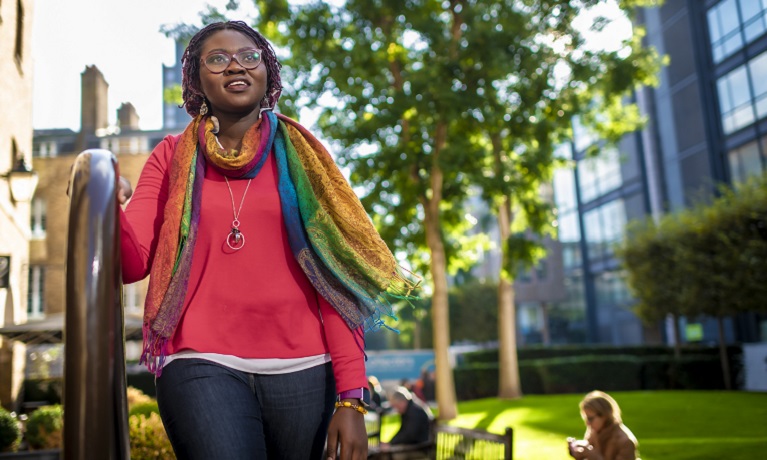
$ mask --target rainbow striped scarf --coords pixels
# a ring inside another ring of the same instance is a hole
[[[383,325],[382,315],[393,316],[389,302],[391,298],[411,298],[411,292],[419,284],[409,279],[377,232],[359,200],[321,143],[301,125],[285,116],[266,111],[258,122],[250,128],[243,139],[241,151],[226,152],[219,147],[209,118],[199,116],[191,122],[179,139],[170,167],[169,194],[152,268],[144,315],[144,347],[141,359],[152,373],[160,375],[167,352],[167,347],[175,332],[183,309],[200,216],[201,191],[206,165],[231,178],[251,178],[257,176],[269,153],[274,152],[279,174],[278,185],[283,217],[288,231],[289,242],[293,255],[314,287],[338,312],[352,330],[364,325],[368,329],[376,329]]]

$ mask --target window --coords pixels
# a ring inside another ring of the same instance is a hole
[[[138,313],[141,309],[141,304],[140,291],[138,288],[138,283],[132,283],[134,284],[123,285],[123,305],[127,313]]]
[[[730,170],[730,174],[732,182],[740,182],[745,180],[749,177],[761,174],[765,169],[765,160],[764,149],[767,148],[767,137],[763,137],[761,140],[762,153],[759,149],[759,141],[753,141],[737,148],[731,150],[727,153],[727,157]]]
[[[546,260],[541,260],[538,264],[536,268],[536,277],[537,281],[541,282],[546,280],[548,276],[548,266]]]
[[[560,159],[569,160],[573,158],[572,149],[572,145],[568,142],[560,144],[555,148],[554,155],[555,157]]]
[[[767,0],[739,0],[740,11],[742,18],[744,38],[746,43],[749,43],[763,34],[767,29]]]
[[[516,276],[514,281],[518,283],[526,284],[532,282],[532,278],[530,270],[525,268],[521,264],[518,268]]]
[[[603,272],[595,277],[595,288],[598,305],[606,307],[627,304],[631,299],[631,295],[626,284],[624,272]]]
[[[586,203],[594,199],[620,187],[622,180],[619,154],[617,150],[613,148],[603,150],[597,157],[590,157],[580,161],[578,166],[579,182],[582,202]]]
[[[767,53],[763,53],[752,60],[748,64],[749,72],[754,94],[754,104],[757,118],[761,118],[767,115]]]
[[[30,266],[29,270],[28,289],[28,301],[27,312],[29,318],[38,318],[44,316],[44,288],[45,268],[41,266]]]
[[[44,199],[35,197],[31,204],[31,212],[30,227],[33,238],[44,238],[46,234],[46,203]]]
[[[100,148],[103,149],[108,150],[117,156],[117,154],[126,153],[121,149],[120,142],[120,138],[116,137],[105,137],[100,140]]]
[[[707,16],[712,55],[714,62],[718,63],[764,34],[767,30],[767,0],[724,0],[709,10]]]
[[[575,152],[581,152],[598,140],[595,134],[591,133],[581,122],[580,117],[573,117],[573,135],[575,146]]]
[[[745,66],[742,66],[725,75],[717,81],[717,84],[723,128],[724,132],[728,134],[755,122],[754,112],[749,90],[748,76]]]
[[[601,258],[604,254],[604,250],[602,230],[602,225],[599,210],[598,208],[583,214],[584,223],[585,237],[587,244],[588,256],[590,260]]]
[[[577,211],[569,211],[558,216],[558,238],[562,245],[563,265],[565,269],[575,268],[581,265],[580,230]]]
[[[708,21],[710,38],[714,62],[719,62],[727,56],[739,49],[743,46],[743,39],[740,29],[740,23],[738,15],[736,0],[725,0],[720,3],[708,11]]]
[[[21,0],[17,0],[16,32],[15,49],[15,56],[17,63],[21,63],[23,56],[23,36],[24,12],[23,5]]]
[[[611,256],[613,252],[613,244],[622,240],[626,221],[626,216],[624,202],[620,199],[606,203],[599,207],[584,213],[584,226],[589,260],[593,260]]]
[[[554,199],[558,212],[562,213],[577,208],[576,191],[575,187],[574,174],[572,168],[561,168],[554,171],[553,179],[554,193]]]
[[[57,143],[54,141],[41,141],[33,144],[33,156],[42,158],[49,157],[53,157],[57,156]]]
[[[755,120],[767,117],[767,53],[762,53],[744,65],[733,70],[720,78],[717,82],[717,89],[723,129],[725,134],[730,134],[755,122]]]
[[[533,283],[533,271],[535,271],[535,281],[540,282],[545,281],[548,274],[548,266],[545,260],[541,260],[535,267],[529,268],[525,268],[521,264],[517,270],[517,275],[513,280],[519,283]]]
[[[557,238],[562,244],[564,268],[573,268],[581,265],[580,250],[580,229],[578,220],[575,181],[574,171],[570,168],[562,168],[555,170],[553,179],[554,199],[557,209]]]

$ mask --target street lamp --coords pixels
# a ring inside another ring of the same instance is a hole
[[[26,163],[23,158],[18,158],[10,171],[0,177],[7,179],[9,183],[11,194],[11,198],[16,202],[29,202],[32,198],[38,182],[38,174],[30,168]]]

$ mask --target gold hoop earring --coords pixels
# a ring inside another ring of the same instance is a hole
[[[208,108],[207,104],[205,100],[203,100],[202,104],[200,107],[199,113],[203,116],[207,114],[208,112]]]

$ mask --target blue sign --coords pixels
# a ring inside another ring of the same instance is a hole
[[[368,358],[366,365],[367,375],[376,377],[381,381],[393,380],[398,382],[404,379],[409,380],[414,380],[420,377],[423,370],[434,368],[434,354],[432,350],[390,350],[386,351],[367,351]]]

